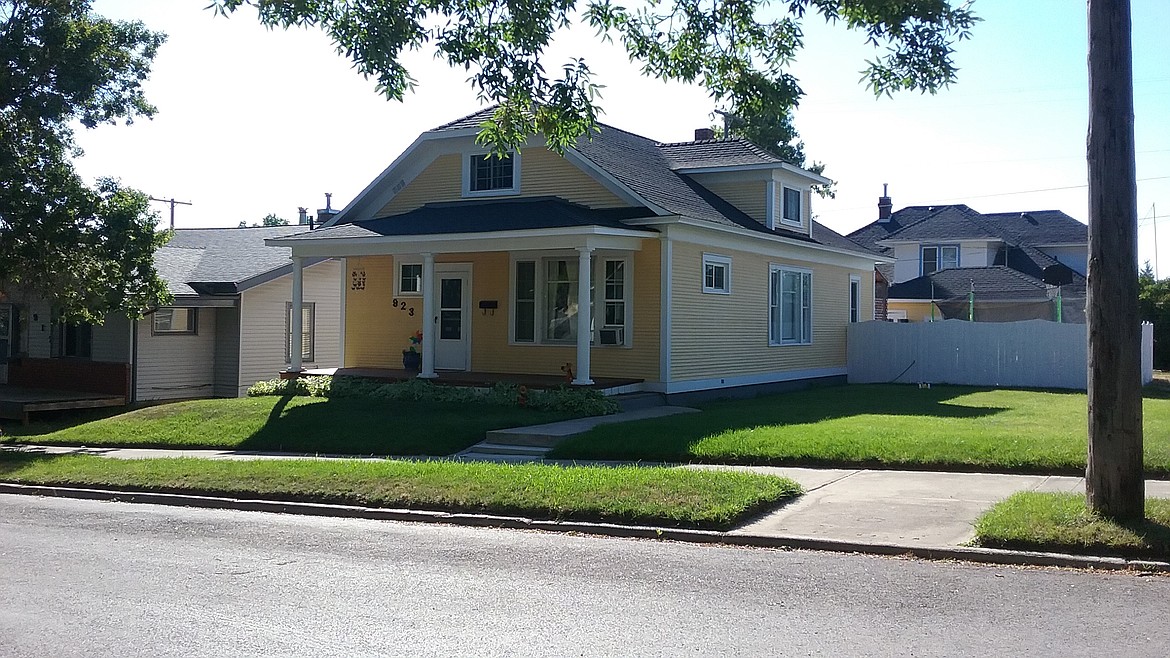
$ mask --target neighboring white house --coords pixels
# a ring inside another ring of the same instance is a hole
[[[150,310],[141,321],[111,314],[102,325],[67,325],[56,322],[48,301],[0,302],[0,308],[12,329],[0,345],[8,351],[0,356],[38,360],[40,370],[52,370],[54,364],[77,366],[79,361],[128,364],[130,375],[128,401],[204,397],[237,397],[256,381],[273,378],[289,364],[292,287],[290,249],[265,245],[265,240],[305,231],[304,225],[270,227],[195,229],[177,229],[171,241],[155,253],[156,267],[175,299],[172,306]],[[320,259],[304,267],[302,335],[300,341],[302,362],[323,368],[340,365],[340,326],[341,266],[337,260]]]

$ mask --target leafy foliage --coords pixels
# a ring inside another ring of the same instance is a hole
[[[868,43],[885,52],[868,61],[863,78],[878,96],[909,88],[933,92],[956,80],[952,44],[967,37],[977,19],[965,3],[952,7],[950,0],[784,0],[778,4],[760,0],[647,0],[632,9],[608,0],[533,0],[521,3],[504,0],[348,0],[212,0],[216,13],[233,13],[246,4],[256,7],[260,22],[271,27],[317,27],[324,30],[364,76],[376,78],[379,91],[398,101],[417,83],[400,61],[402,51],[429,48],[451,65],[464,68],[483,102],[499,103],[491,119],[483,125],[480,140],[499,150],[519,147],[529,134],[544,133],[553,149],[562,149],[596,129],[598,89],[584,58],[572,59],[557,68],[559,75],[551,75],[545,68],[544,50],[558,32],[580,22],[596,31],[600,40],[618,39],[647,76],[701,84],[715,100],[737,115],[773,119],[798,104],[803,91],[788,69],[803,44],[802,23],[810,14],[864,33]]]
[[[1147,262],[1139,276],[1139,314],[1142,321],[1152,322],[1154,326],[1154,367],[1160,370],[1170,370],[1170,278],[1157,280],[1150,266]]]
[[[156,215],[149,210],[147,196],[102,178],[94,189],[87,186],[75,172],[70,159],[80,153],[73,141],[72,121],[88,128],[154,114],[155,108],[147,102],[140,87],[165,36],[148,30],[140,23],[115,22],[91,14],[89,0],[0,1],[0,181],[0,286],[53,298],[65,319],[101,321],[107,311],[120,310],[137,317],[144,308],[170,300],[153,267],[153,253],[168,237],[155,232]]]
[[[491,389],[435,385],[420,379],[389,383],[361,377],[342,377],[317,376],[288,380],[274,379],[255,383],[246,391],[249,397],[280,395],[323,397],[327,398],[362,397],[391,401],[415,401],[504,406],[521,406],[544,411],[561,411],[581,415],[606,415],[618,412],[618,404],[596,390],[565,388],[529,391],[522,400],[519,385],[503,382],[497,383]]]

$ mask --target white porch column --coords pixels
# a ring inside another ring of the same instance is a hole
[[[422,346],[422,368],[418,377],[428,379],[437,377],[435,370],[435,347],[437,340],[438,326],[435,307],[435,263],[433,253],[423,253],[423,268],[422,277],[423,315],[422,328],[423,335]]]
[[[594,384],[590,372],[591,314],[591,259],[592,247],[578,247],[579,255],[577,324],[577,365],[576,378],[572,381],[573,385],[583,386]]]
[[[292,261],[293,265],[292,274],[292,284],[290,322],[290,328],[289,363],[288,372],[302,372],[302,336],[303,332],[302,321],[303,293],[303,257],[293,256]]]

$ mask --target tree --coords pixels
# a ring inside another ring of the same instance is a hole
[[[92,14],[89,0],[0,0],[0,181],[0,287],[48,297],[56,302],[64,319],[100,322],[108,311],[120,310],[137,317],[144,308],[170,300],[153,267],[153,253],[168,237],[155,231],[157,215],[149,209],[147,196],[104,178],[91,189],[76,173],[70,160],[81,153],[73,141],[72,121],[88,128],[154,114],[155,108],[147,102],[140,88],[164,35],[147,30],[141,23],[114,22]]]
[[[580,21],[605,40],[618,39],[647,76],[701,84],[716,101],[738,116],[785,117],[775,109],[796,107],[803,92],[787,69],[802,45],[801,22],[810,14],[864,32],[869,43],[887,50],[866,63],[865,79],[877,95],[908,89],[934,91],[954,81],[953,43],[966,37],[977,19],[965,2],[954,7],[949,0],[760,0],[671,0],[648,2],[631,9],[610,0],[535,0],[519,3],[508,0],[351,0],[347,2],[306,2],[302,0],[212,0],[215,12],[228,15],[246,4],[256,7],[260,22],[269,27],[313,26],[323,29],[363,75],[375,78],[380,92],[400,101],[416,82],[400,61],[402,50],[430,48],[451,65],[464,68],[482,100],[499,104],[492,118],[483,126],[479,139],[499,150],[519,147],[530,134],[543,133],[552,149],[560,150],[597,128],[597,86],[584,58],[574,58],[556,68],[560,76],[548,75],[543,52],[557,31]]]
[[[1089,509],[1103,516],[1121,521],[1144,517],[1144,501],[1140,328],[1138,324],[1137,217],[1130,1],[1126,0],[1088,0],[1089,129],[1087,142],[1089,209],[1088,318],[1088,424],[1089,436],[1086,486]]]
[[[281,226],[289,225],[290,221],[279,217],[275,213],[270,213],[263,218],[261,225],[266,227]]]

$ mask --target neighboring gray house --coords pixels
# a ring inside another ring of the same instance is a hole
[[[150,310],[141,321],[111,314],[102,325],[65,325],[54,322],[49,302],[0,302],[0,309],[11,327],[0,362],[13,357],[29,360],[41,371],[53,371],[55,363],[71,373],[99,372],[110,373],[110,369],[86,368],[86,361],[104,365],[125,364],[129,370],[128,401],[205,397],[238,397],[254,382],[276,377],[289,363],[292,264],[288,247],[265,246],[264,240],[305,231],[304,226],[196,229],[176,229],[171,241],[155,253],[155,266],[174,297],[174,305]],[[302,362],[320,368],[339,366],[341,269],[338,261],[318,259],[304,269]],[[8,373],[0,371],[0,384]]]
[[[965,205],[912,206],[893,212],[890,197],[880,197],[878,220],[847,235],[853,241],[897,259],[893,265],[878,265],[879,277],[888,282],[887,316],[878,319],[918,321],[954,317],[967,320],[971,312],[971,293],[974,292],[975,319],[1007,321],[1029,319],[1056,320],[1056,297],[1059,291],[1062,322],[1084,322],[1085,279],[1088,235],[1087,226],[1062,212],[1053,210],[982,214]]]

